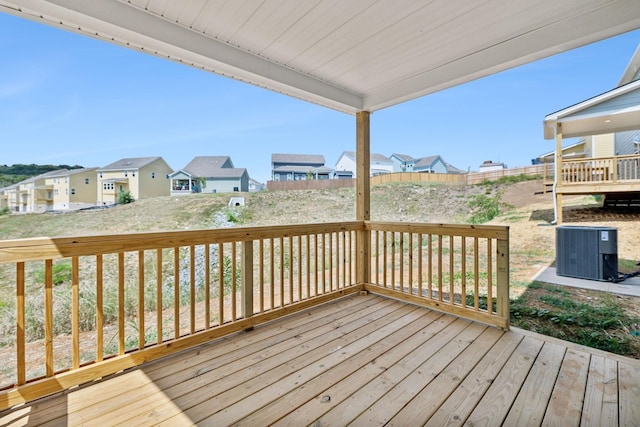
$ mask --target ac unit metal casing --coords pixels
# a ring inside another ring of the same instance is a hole
[[[556,271],[558,275],[593,280],[607,281],[618,277],[617,234],[617,229],[610,227],[566,226],[557,226],[556,231]]]

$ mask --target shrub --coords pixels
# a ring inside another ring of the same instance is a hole
[[[134,199],[131,194],[130,191],[120,191],[118,194],[117,199],[117,203],[120,204],[128,204],[134,201]]]
[[[7,207],[3,207],[5,208],[0,209],[0,216],[7,215],[11,214],[10,213],[10,209]]]
[[[468,204],[472,211],[471,215],[468,220],[473,224],[479,224],[487,222],[500,215],[502,206],[501,199],[502,194],[499,192],[493,197],[483,194],[477,194],[470,197]]]

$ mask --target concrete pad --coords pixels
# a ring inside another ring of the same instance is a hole
[[[596,290],[632,296],[640,296],[640,277],[629,278],[622,282],[617,283],[560,276],[556,275],[556,267],[543,267],[533,278],[533,280],[554,284],[593,290]]]

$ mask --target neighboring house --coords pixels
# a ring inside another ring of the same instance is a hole
[[[266,188],[265,184],[259,182],[259,181],[250,178],[249,181],[249,192],[256,192],[265,190]]]
[[[394,164],[393,160],[381,154],[371,153],[370,156],[370,175],[373,176],[388,173],[394,172]],[[353,173],[352,177],[356,178],[357,173],[356,162],[356,153],[352,151],[344,151],[341,155],[336,164],[336,171],[349,171]]]
[[[32,177],[8,187],[5,190],[7,207],[13,212],[20,212],[24,213],[31,212],[41,212],[53,209],[53,186],[47,185],[46,181],[47,177],[68,171],[65,169],[61,169]]]
[[[591,152],[590,143],[588,146],[586,139],[583,138],[578,142],[567,146],[562,148],[562,155],[564,159],[573,158],[579,158],[590,157]],[[543,154],[532,160],[532,164],[555,163],[555,151],[551,151]]]
[[[224,193],[229,192],[245,192],[249,191],[249,178],[247,170],[243,168],[235,168],[229,156],[196,156],[183,169],[169,174],[171,194],[195,193],[204,192],[213,193],[220,192]]]
[[[325,159],[323,155],[289,154],[272,154],[272,181],[291,181],[313,179],[330,179],[334,170],[325,166]]]
[[[479,172],[484,172],[499,171],[505,169],[505,165],[502,163],[498,162],[494,162],[490,160],[485,160],[479,167]]]
[[[97,205],[107,205],[116,203],[118,194],[122,192],[129,191],[134,200],[152,197],[171,195],[167,180],[172,170],[162,157],[143,157],[139,158],[124,158],[98,169],[97,174]]]
[[[434,173],[447,173],[447,168],[446,164],[442,158],[438,155],[432,155],[434,156],[425,157],[418,159],[415,163],[413,167],[413,172]]]
[[[555,223],[562,223],[562,195],[591,194],[604,194],[604,204],[614,206],[640,206],[640,45],[627,66],[616,88],[545,116],[544,131],[545,139],[556,139],[556,152],[561,161],[554,163]],[[583,158],[565,152],[568,147],[563,148],[563,139],[576,137],[584,140]]]
[[[433,173],[452,173],[457,174],[464,173],[464,171],[460,170],[448,163],[439,155],[435,155],[419,158],[414,158],[408,155],[393,153],[390,158],[393,162],[393,172],[410,172]]]
[[[45,179],[45,186],[47,206],[46,210],[73,210],[87,207],[94,206],[97,197],[96,174],[97,168],[84,168],[80,169],[65,170],[52,175],[48,174]]]

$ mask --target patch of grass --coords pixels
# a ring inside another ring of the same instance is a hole
[[[640,357],[640,340],[632,335],[630,331],[639,330],[640,318],[629,315],[620,301],[615,296],[600,292],[587,293],[583,290],[571,289],[539,282],[532,282],[521,296],[510,302],[511,321],[514,326],[591,347],[631,357]]]
[[[519,182],[534,180],[538,180],[543,178],[542,175],[532,175],[521,174],[517,175],[509,176],[504,176],[496,180],[487,180],[477,185],[494,185],[507,184],[511,184]]]
[[[476,194],[469,197],[468,204],[472,211],[471,215],[469,216],[468,221],[473,224],[481,224],[490,221],[501,214],[511,206],[509,206],[501,201],[502,196],[502,192],[498,191],[494,197],[486,194]]]

